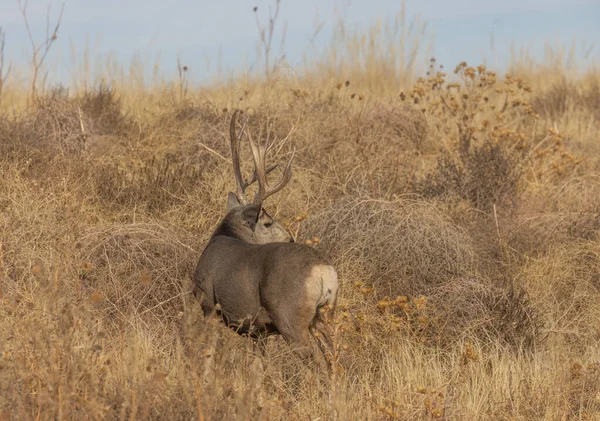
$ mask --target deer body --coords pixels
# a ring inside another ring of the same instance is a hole
[[[320,308],[326,305],[334,306],[337,293],[337,275],[334,268],[330,265],[313,249],[304,245],[293,243],[249,244],[237,238],[222,236],[216,236],[210,241],[201,257],[194,276],[196,284],[203,296],[201,303],[205,315],[213,314],[218,304],[220,314],[228,325],[241,333],[256,337],[280,333],[294,346],[300,348],[307,347],[309,330],[318,326],[321,319]]]
[[[294,243],[290,234],[263,209],[262,200],[281,189],[291,179],[291,158],[287,165],[281,182],[272,191],[267,188],[266,176],[275,166],[267,171],[264,158],[269,146],[257,145],[250,139],[255,168],[253,180],[246,182],[242,179],[239,163],[239,149],[240,139],[235,132],[236,111],[232,117],[230,128],[232,155],[237,185],[237,194],[229,193],[226,215],[217,227],[199,260],[193,276],[194,293],[200,300],[205,318],[219,313],[224,322],[238,332],[256,338],[279,333],[303,356],[310,355],[310,334],[322,336],[323,341],[317,341],[322,352],[333,352],[332,333],[327,321],[335,306],[338,289],[337,271],[316,250],[306,245]],[[243,195],[245,188],[255,180],[259,181],[259,190],[253,203],[249,204]]]

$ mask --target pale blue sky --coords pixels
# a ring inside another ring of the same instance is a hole
[[[242,71],[255,61],[258,36],[252,8],[258,5],[260,18],[265,22],[274,0],[195,0],[66,0],[62,28],[49,60],[51,77],[64,79],[71,62],[71,44],[77,54],[82,54],[88,41],[95,58],[111,52],[126,64],[135,53],[151,63],[160,56],[164,72],[175,71],[176,56],[181,55],[183,62],[189,66],[192,80],[206,80],[214,72],[219,55],[226,70]],[[574,39],[592,47],[590,60],[600,59],[600,46],[594,45],[600,38],[600,0],[406,0],[408,18],[418,16],[429,24],[430,33],[435,36],[433,55],[449,69],[464,59],[474,64],[484,61],[498,67],[508,58],[511,43],[529,48],[535,54],[541,53],[544,43],[569,46]],[[318,21],[323,23],[323,29],[315,40],[318,47],[328,42],[337,15],[343,13],[348,26],[366,27],[380,18],[392,18],[401,8],[400,0],[306,0],[302,1],[282,0],[279,23],[287,25],[285,51],[291,66],[300,68],[302,55],[308,50],[309,42]],[[18,64],[25,63],[29,55],[29,43],[16,0],[0,0],[0,24],[6,32],[6,57]],[[39,40],[45,29],[47,6],[51,4],[51,15],[56,16],[62,3],[58,1],[29,0],[30,23]],[[494,35],[495,55],[490,50],[490,33]],[[207,67],[207,57],[212,67]]]

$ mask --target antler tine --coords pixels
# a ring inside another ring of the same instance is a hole
[[[292,175],[291,165],[295,155],[296,149],[294,148],[291,156],[284,170],[282,178],[278,184],[271,190],[267,190],[261,198],[261,200],[265,200],[268,197],[276,193],[282,189],[288,184],[291,179]]]
[[[292,161],[295,155],[295,147],[290,159],[286,165],[282,178],[278,184],[273,189],[269,190],[266,175],[277,166],[275,166],[266,171],[265,162],[266,155],[269,149],[270,149],[267,144],[262,145],[254,141],[250,135],[249,140],[256,170],[256,175],[258,180],[259,188],[254,199],[254,203],[260,203],[268,197],[282,189],[292,178],[291,167]]]
[[[236,133],[237,115],[242,112],[240,110],[236,110],[233,114],[230,121],[230,142],[233,167],[236,183],[236,195],[239,201],[243,204],[248,204],[248,201],[244,195],[245,191],[249,184],[244,181],[241,171],[239,150],[242,136],[246,125],[246,120],[238,137]]]
[[[245,189],[259,179],[259,170],[255,160],[255,168],[252,177],[248,180],[244,180],[241,170],[240,161],[240,148],[241,140],[247,125],[247,119],[244,121],[239,136],[236,132],[237,116],[243,112],[237,109],[233,114],[230,121],[230,137],[232,160],[236,184],[236,195],[241,203],[245,205],[249,203],[245,195]],[[265,174],[269,174],[279,166],[276,164],[266,169]],[[251,146],[253,143],[250,133],[246,132],[250,140]]]

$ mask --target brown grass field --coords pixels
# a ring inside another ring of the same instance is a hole
[[[433,59],[428,69],[419,70],[415,60],[399,60],[425,48],[418,40],[403,39],[405,49],[384,54],[349,36],[345,56],[316,61],[299,77],[283,69],[204,87],[190,85],[183,70],[179,81],[147,82],[140,75],[139,62],[111,77],[83,78],[70,90],[40,86],[35,95],[15,77],[6,79],[0,98],[0,420],[158,420],[600,420],[600,72],[593,68],[573,70],[551,59],[536,65],[515,58],[507,75],[462,63],[445,71]],[[336,373],[331,382],[315,362],[302,362],[280,337],[270,338],[264,358],[254,352],[251,342],[219,324],[206,323],[190,290],[190,276],[204,245],[225,210],[227,192],[234,189],[227,134],[231,111],[240,108],[252,114],[255,124],[272,122],[276,138],[284,140],[276,157],[282,162],[296,146],[293,181],[264,205],[300,240],[329,255],[342,282],[335,321]]]

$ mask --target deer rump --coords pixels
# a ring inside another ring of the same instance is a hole
[[[226,325],[240,333],[256,338],[281,333],[287,340],[304,342],[304,334],[319,320],[320,308],[326,305],[334,305],[337,293],[337,275],[333,267],[326,262],[314,249],[305,245],[293,243],[250,244],[236,238],[217,236],[210,241],[200,259],[204,263],[197,266],[194,278],[196,282],[196,294],[201,294],[201,306],[206,317],[215,312],[221,316]]]

